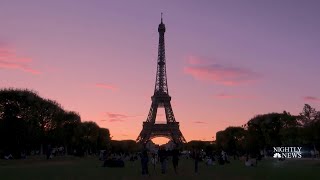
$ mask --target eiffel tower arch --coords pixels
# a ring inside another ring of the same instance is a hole
[[[145,144],[153,138],[156,137],[165,137],[173,141],[175,144],[180,145],[186,142],[186,141],[181,132],[179,126],[179,122],[176,121],[172,108],[171,103],[171,96],[169,95],[168,88],[166,71],[166,67],[165,48],[164,34],[166,30],[165,25],[162,18],[162,12],[161,14],[161,22],[158,27],[159,37],[158,53],[157,66],[156,80],[155,84],[154,93],[151,98],[152,102],[147,119],[143,124],[143,127],[136,141]],[[156,123],[156,117],[158,108],[164,108],[165,112],[166,119],[166,123]]]

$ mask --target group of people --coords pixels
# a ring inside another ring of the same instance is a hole
[[[151,168],[155,171],[158,166],[161,173],[166,174],[168,170],[168,166],[171,160],[173,166],[174,172],[178,174],[178,168],[180,157],[192,158],[194,163],[194,172],[197,173],[199,172],[199,163],[204,162],[207,166],[216,165],[214,164],[220,165],[231,164],[228,153],[224,151],[220,151],[208,153],[202,150],[193,150],[190,154],[190,152],[183,151],[182,153],[177,149],[172,150],[168,151],[161,147],[158,151],[149,151],[145,149],[140,153],[132,153],[134,154],[126,153],[113,153],[104,151],[100,156],[101,160],[106,160],[103,166],[112,167],[124,167],[124,161],[134,161],[140,159],[141,167],[141,171],[142,175],[149,175],[150,171],[149,166],[151,163]],[[255,155],[253,154],[240,157],[244,163],[245,166],[250,167],[255,167],[258,165],[258,161],[262,159],[264,154]],[[236,159],[236,156],[233,158]]]
[[[170,158],[169,157],[171,156],[172,163],[174,170],[175,173],[178,173],[178,168],[180,156],[180,153],[178,149],[175,149],[171,151],[167,151],[163,149],[161,149],[156,153],[151,153],[151,163],[154,170],[156,169],[156,164],[160,161],[161,173],[164,174],[168,171],[167,170],[168,162]],[[198,174],[199,168],[199,162],[206,160],[205,161],[207,165],[213,165],[215,160],[216,159],[217,159],[219,164],[222,165],[226,163],[230,163],[227,153],[223,151],[219,155],[215,156],[213,155],[209,156],[205,156],[203,151],[195,150],[192,153],[187,155],[187,158],[191,157],[194,161],[194,172]],[[144,150],[140,155],[142,174],[144,175],[148,175],[149,173],[148,165],[149,163],[149,158],[148,151]]]
[[[99,160],[103,161],[103,167],[124,167],[125,165],[125,161],[133,161],[138,160],[138,157],[136,153],[111,153],[110,149],[109,151],[105,150],[102,150],[100,151]]]
[[[167,172],[167,166],[169,158],[169,156],[172,156],[172,162],[174,169],[175,173],[178,173],[179,155],[180,155],[179,150],[176,149],[170,152],[169,152],[164,149],[160,149],[157,153],[152,153],[151,158],[151,163],[153,167],[154,171],[156,169],[156,165],[159,161],[161,165],[161,173],[164,174]],[[141,153],[140,157],[142,170],[142,174],[145,175],[149,174],[148,164],[149,162],[149,157],[148,152],[149,151],[145,150]]]
[[[310,154],[312,159],[319,158],[319,152],[315,147],[314,149],[310,151]]]
[[[57,147],[55,147],[51,148],[53,147],[49,144],[47,147],[46,152],[46,158],[48,159],[52,159],[54,156],[63,155],[66,153],[64,148],[63,146]]]

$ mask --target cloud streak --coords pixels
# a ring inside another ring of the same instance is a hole
[[[109,122],[122,122],[128,120],[129,118],[140,117],[138,116],[131,116],[123,114],[113,113],[107,112],[106,115]]]
[[[232,86],[251,83],[257,81],[261,76],[261,75],[255,72],[245,68],[239,67],[229,66],[216,63],[206,64],[202,63],[201,59],[198,60],[194,57],[191,63],[189,62],[188,66],[184,67],[184,73],[190,75],[197,80],[215,82],[213,83],[221,84],[227,86]]]
[[[312,96],[306,96],[302,98],[307,101],[315,101],[319,102],[320,100],[320,98]]]
[[[0,47],[0,69],[5,69],[18,70],[22,71],[36,75],[42,73],[38,70],[34,69],[31,67],[30,66],[32,62],[32,59],[18,56],[15,51],[15,50],[4,47]]]
[[[199,124],[208,124],[206,122],[202,121],[194,121],[194,123]]]

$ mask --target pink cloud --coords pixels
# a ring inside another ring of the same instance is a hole
[[[194,123],[199,124],[206,124],[206,122],[202,121],[194,121]]]
[[[129,116],[122,114],[110,113],[108,112],[106,113],[109,118],[126,118]]]
[[[260,76],[261,75],[248,69],[237,67],[228,66],[215,63],[213,64],[205,64],[201,63],[195,64],[196,63],[190,64],[189,62],[189,65],[184,68],[184,72],[187,74],[191,75],[193,77],[198,80],[210,81],[215,83],[222,84],[227,86],[231,86],[250,83],[256,81]],[[196,59],[192,60],[196,62]],[[198,62],[202,61],[200,59]]]
[[[37,70],[30,67],[31,62],[32,64],[32,59],[18,56],[15,51],[15,50],[4,47],[0,47],[0,69],[6,69],[19,70],[33,74],[41,74],[41,72]]]
[[[123,122],[125,120],[119,119],[110,119],[109,122]]]
[[[102,83],[97,83],[95,86],[99,88],[101,88],[111,90],[117,90],[118,88],[113,85]]]
[[[107,112],[106,114],[109,120],[109,122],[122,122],[128,119],[128,118],[141,117],[137,115],[138,116],[131,116],[123,114],[113,113]]]
[[[221,93],[216,95],[213,97],[220,99],[247,99],[254,98],[254,96],[237,95],[235,95],[223,93]]]
[[[319,98],[312,96],[307,96],[303,97],[304,100],[309,101],[320,101],[320,98]]]

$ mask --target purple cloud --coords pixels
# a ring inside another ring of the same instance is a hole
[[[198,63],[202,61],[200,60],[199,61],[193,60],[193,62],[198,62],[196,63],[192,63],[185,67],[184,70],[185,73],[190,75],[195,78],[195,79],[200,80],[208,81],[228,86],[232,86],[236,85],[245,84],[257,81],[261,76],[261,75],[255,72],[245,68],[239,67],[228,66],[220,64],[215,63],[213,64],[206,64]]]
[[[320,98],[312,96],[306,96],[302,98],[305,100],[308,101],[320,101]]]

